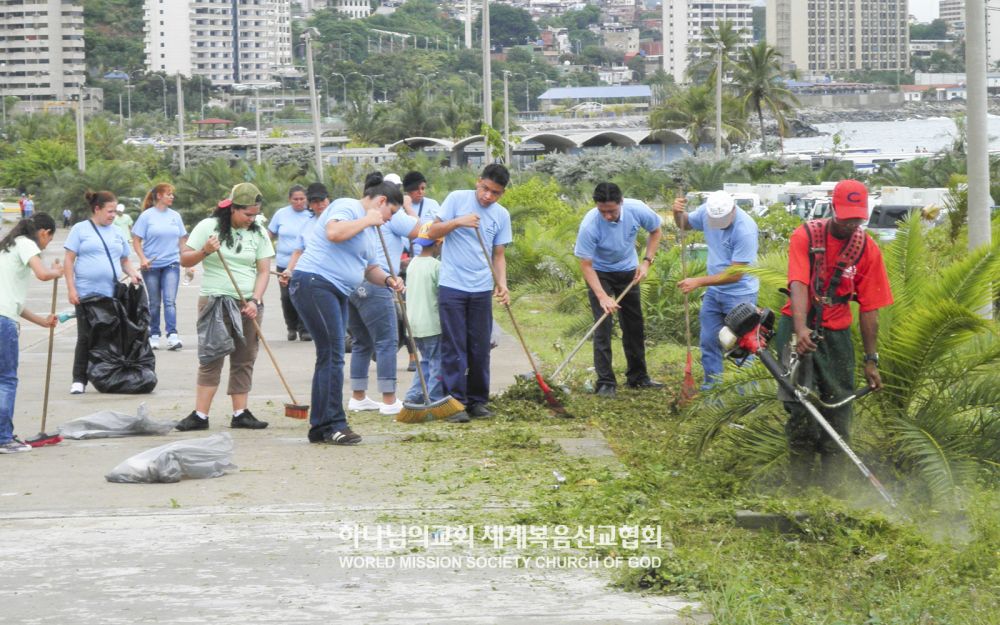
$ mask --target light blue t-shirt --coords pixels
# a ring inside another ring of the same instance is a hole
[[[404,247],[404,239],[408,240],[409,235],[417,224],[417,219],[407,214],[401,208],[392,217],[389,222],[380,227],[383,236],[392,261],[392,269],[395,274],[399,275],[401,258]],[[378,263],[386,273],[390,272],[386,258],[380,242],[376,241],[377,245],[377,251]]]
[[[636,238],[640,227],[650,232],[660,229],[661,218],[643,202],[635,199],[624,198],[621,206],[619,219],[615,222],[610,222],[602,217],[599,210],[595,207],[586,214],[579,227],[574,253],[578,258],[591,260],[595,270],[605,272],[622,272],[635,270],[638,265],[638,256],[636,250]]]
[[[314,218],[313,213],[307,209],[297,211],[288,205],[275,212],[267,227],[269,231],[277,237],[276,244],[276,266],[284,269],[289,263],[292,252],[298,249],[299,237],[302,231]]]
[[[121,259],[128,259],[128,246],[119,228],[113,225],[98,226],[95,232],[93,220],[87,219],[73,226],[64,244],[64,248],[75,253],[77,257],[74,264],[75,287],[78,295],[81,299],[91,295],[113,296],[115,284],[121,272]],[[103,245],[106,244],[111,257],[110,261]]]
[[[377,264],[376,237],[371,228],[367,228],[350,239],[340,243],[333,243],[326,237],[326,226],[331,221],[352,221],[364,217],[365,211],[360,201],[347,198],[332,203],[322,214],[306,236],[304,251],[295,268],[295,272],[307,272],[320,275],[331,283],[345,296],[353,292],[364,280],[364,275],[368,266]]]
[[[490,269],[475,232],[472,228],[461,227],[455,229],[445,237],[441,257],[440,286],[473,293],[493,290],[494,285]],[[494,246],[507,245],[512,242],[512,232],[509,212],[500,204],[494,203],[485,208],[479,204],[473,189],[450,192],[441,206],[437,219],[443,222],[474,212],[480,216],[480,228],[488,253],[492,256]]]
[[[426,196],[420,203],[413,205],[413,210],[417,213],[417,218],[421,224],[426,223],[432,223],[440,210],[440,204],[435,200]],[[403,241],[404,248],[410,249],[412,258],[418,256],[421,252],[422,246],[413,242],[407,245],[407,241]]]
[[[143,252],[147,259],[156,258],[151,263],[151,268],[162,268],[174,263],[179,263],[179,240],[187,235],[181,215],[175,210],[168,208],[162,210],[156,207],[150,207],[141,213],[132,228],[132,235],[141,239]]]
[[[24,204],[24,214],[25,218],[33,216],[34,208],[34,203],[31,199],[27,199]]]
[[[725,229],[706,227],[706,207],[704,204],[687,216],[689,224],[694,229],[703,231],[708,249],[707,268],[709,276],[723,272],[734,263],[756,264],[758,247],[758,227],[754,220],[741,209],[736,208],[733,223]],[[760,280],[749,274],[744,274],[738,282],[708,287],[724,294],[741,296],[758,293]]]

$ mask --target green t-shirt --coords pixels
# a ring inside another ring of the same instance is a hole
[[[130,229],[134,223],[132,217],[126,213],[121,214],[116,216],[113,223],[117,227],[122,231],[126,243],[131,244],[132,238],[131,231]],[[131,250],[129,250],[130,254]]]
[[[20,322],[20,316],[26,296],[28,281],[32,272],[28,264],[30,259],[41,254],[41,250],[35,242],[24,236],[15,237],[13,245],[6,250],[0,253],[0,315]]]
[[[256,261],[273,257],[275,253],[271,241],[266,235],[264,229],[258,227],[257,232],[252,232],[247,229],[233,229],[232,234],[232,246],[223,243],[221,249],[227,264],[245,298],[251,298],[256,279]],[[204,273],[201,284],[200,295],[207,296],[222,295],[239,298],[216,252],[203,260]],[[201,250],[211,235],[219,233],[217,219],[212,216],[201,221],[195,226],[187,240],[186,245],[189,249]]]
[[[407,315],[414,337],[423,338],[442,334],[438,309],[438,285],[441,261],[433,257],[418,256],[410,261],[406,274],[406,301]]]

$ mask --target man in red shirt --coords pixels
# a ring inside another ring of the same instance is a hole
[[[864,375],[869,385],[876,390],[882,387],[877,350],[878,310],[891,304],[893,300],[883,258],[875,241],[861,229],[868,218],[868,195],[866,187],[855,179],[837,183],[832,196],[834,218],[806,223],[795,230],[790,239],[788,281],[790,299],[783,309],[774,342],[787,363],[787,356],[794,347],[800,359],[795,381],[815,390],[825,402],[834,403],[851,394],[854,389],[855,354],[850,329],[853,319],[849,301],[858,301],[860,313],[860,329],[864,351]],[[810,480],[816,453],[820,454],[823,474],[828,481],[836,478],[834,468],[844,455],[800,403],[778,393],[790,415],[785,428],[789,442],[792,480],[803,485]],[[848,438],[852,407],[848,405],[835,409],[820,409],[823,415],[844,439]]]

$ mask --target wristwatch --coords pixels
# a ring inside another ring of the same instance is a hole
[[[879,364],[879,356],[877,352],[875,353],[866,353],[863,358],[864,363],[873,362],[877,367]]]
[[[259,308],[263,307],[263,302],[259,299],[253,298],[249,301],[252,301]]]
[[[645,256],[643,259],[643,260],[648,262],[651,266],[654,262],[654,258],[649,256]]]

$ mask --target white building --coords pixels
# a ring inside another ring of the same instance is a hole
[[[352,19],[360,19],[369,17],[371,14],[371,5],[370,0],[331,0],[331,6],[339,12],[347,15]]]
[[[939,19],[943,20],[953,32],[960,34],[964,33],[964,8],[965,0],[940,0],[939,5]]]
[[[83,1],[77,0],[64,1],[50,0],[7,0],[0,3],[0,76],[0,96],[15,96],[29,102],[63,102],[77,97],[85,81],[85,69]]]
[[[185,76],[201,75],[219,86],[250,82],[272,81],[292,67],[292,50],[290,16],[290,0],[243,0],[235,6],[231,0],[146,0],[144,9],[146,69],[151,72],[179,73]]]
[[[767,0],[767,42],[783,54],[786,66],[797,68],[805,78],[835,74],[858,70],[891,70],[909,71],[909,36],[907,0],[865,0],[861,2],[846,2],[842,0]]]
[[[989,66],[995,66],[1000,60],[1000,0],[986,0],[986,25],[987,47],[987,61]],[[945,20],[951,30],[959,37],[965,37],[965,0],[942,0],[940,6],[940,19]]]
[[[743,40],[740,48],[752,45],[752,9],[750,0],[663,0],[662,5],[663,35],[663,70],[674,77],[675,81],[679,83],[687,82],[687,72],[690,61],[697,57],[698,44],[703,41],[705,28],[716,28],[718,23],[724,21],[730,22],[736,31],[743,31]]]

